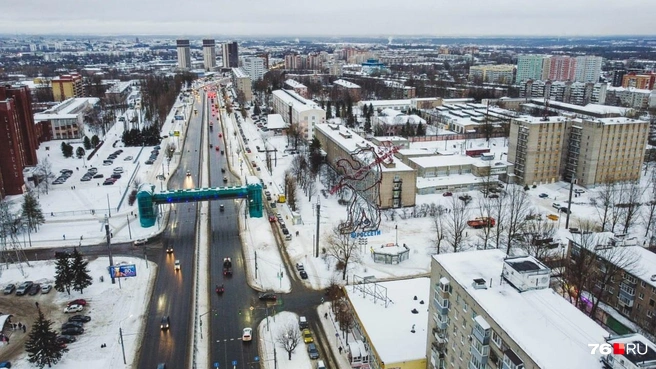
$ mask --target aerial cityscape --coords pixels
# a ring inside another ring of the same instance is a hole
[[[520,2],[439,4],[422,0],[409,5],[404,19],[383,4],[335,2],[322,9],[298,2],[256,4],[247,16],[241,4],[197,3],[198,19],[178,18],[180,3],[108,3],[71,13],[76,4],[22,3],[4,7],[0,20],[0,247],[0,368],[58,368],[475,369],[656,369],[656,41],[652,4],[641,0],[604,4],[588,1],[523,6]],[[633,14],[632,22],[617,23],[619,14]]]

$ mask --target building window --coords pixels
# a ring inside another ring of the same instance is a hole
[[[649,306],[653,306],[652,307],[655,305],[655,301],[654,300],[650,298],[649,301]]]
[[[653,314],[651,310],[648,310],[647,312],[647,316],[650,317],[652,317]]]
[[[642,293],[639,293],[639,299],[642,299],[640,300],[644,299],[644,293],[640,292]]]
[[[495,344],[497,347],[501,348],[502,342],[502,340],[500,336],[494,331],[492,331],[492,335],[491,336],[492,340]]]
[[[467,312],[468,304],[463,302],[463,311],[466,312]]]
[[[646,287],[646,282],[645,281],[641,281],[641,287],[644,287],[642,288]]]

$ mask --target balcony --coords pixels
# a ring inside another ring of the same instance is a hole
[[[627,299],[624,297],[620,295],[619,299],[618,299],[620,304],[625,306],[629,308],[632,308],[634,304],[634,300],[632,299]]]
[[[447,315],[450,303],[449,305],[449,300],[440,300],[439,298],[435,298],[434,301],[434,305],[436,309],[436,313],[442,315]]]
[[[632,301],[635,300],[635,293],[628,292],[623,289],[620,289],[619,292],[619,297],[620,299],[624,299],[628,301]]]
[[[448,323],[448,318],[443,318],[446,320],[442,321],[439,317],[436,321],[436,328],[439,329],[443,330],[447,329]]]

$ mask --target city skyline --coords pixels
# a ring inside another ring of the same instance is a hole
[[[398,36],[429,35],[450,37],[485,36],[594,36],[655,35],[652,24],[654,13],[644,9],[653,9],[650,0],[628,0],[623,2],[583,0],[575,1],[556,0],[546,3],[535,3],[528,7],[521,0],[507,0],[492,4],[483,0],[441,3],[429,0],[418,0],[404,4],[399,10],[398,3],[387,0],[351,2],[336,0],[323,7],[310,7],[302,0],[272,1],[254,0],[245,8],[242,3],[219,3],[202,0],[183,6],[187,12],[173,11],[179,3],[166,0],[134,3],[123,0],[97,3],[92,7],[78,7],[76,2],[66,0],[56,3],[37,0],[31,2],[14,2],[9,6],[5,5],[0,16],[0,34],[147,35],[304,36],[349,36],[354,35],[391,37]],[[624,12],[631,13],[631,23],[620,22],[618,17]]]

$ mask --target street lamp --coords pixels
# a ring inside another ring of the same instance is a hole
[[[398,225],[395,225],[396,241],[396,245],[398,248]]]

